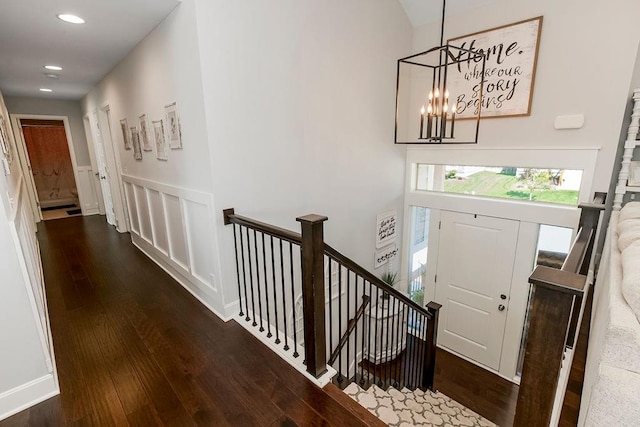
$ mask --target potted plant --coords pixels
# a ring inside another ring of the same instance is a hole
[[[393,288],[395,284],[397,281],[397,272],[395,272],[387,271],[380,276],[381,280],[388,285]],[[385,291],[382,296],[383,299],[389,299],[389,293]]]

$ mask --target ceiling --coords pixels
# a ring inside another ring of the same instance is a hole
[[[179,4],[180,0],[1,0],[0,15],[0,90],[5,96],[46,97],[57,99],[80,99]],[[399,0],[414,27],[441,21],[441,0]],[[448,0],[447,15],[453,15],[496,0]],[[59,13],[73,13],[85,19],[86,23],[81,25],[69,24],[56,18]],[[45,75],[53,73],[42,68],[46,64],[55,64],[63,67],[56,80]],[[45,93],[38,90],[43,87],[52,89],[52,93]]]
[[[80,99],[179,4],[179,0],[0,0],[0,90],[5,96],[48,97],[59,99]],[[61,13],[73,13],[85,19],[86,24],[78,25],[66,23],[55,17]],[[52,72],[42,68],[46,64],[54,64],[64,67],[56,80],[45,75]],[[46,93],[38,91],[42,87],[50,88],[54,92]]]
[[[443,0],[399,0],[403,7],[413,26],[416,27],[441,21],[442,15]],[[485,4],[495,1],[496,0],[448,0],[446,6],[446,15],[449,16],[468,11]]]

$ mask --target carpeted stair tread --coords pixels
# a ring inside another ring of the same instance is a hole
[[[496,425],[439,392],[423,391],[419,389],[411,390],[404,388],[400,391],[390,386],[386,391],[376,385],[372,385],[368,390],[364,390],[355,383],[353,383],[343,390],[348,395],[368,410],[390,426],[406,427],[413,426],[443,426],[492,427]]]

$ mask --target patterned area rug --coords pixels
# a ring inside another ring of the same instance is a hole
[[[425,392],[419,390],[411,391],[407,389],[399,391],[391,387],[386,391],[374,385],[366,391],[358,387],[356,383],[352,383],[343,391],[348,395],[390,426],[406,427],[415,426],[439,426],[494,427],[494,424],[455,401],[438,392],[434,393],[429,391]]]

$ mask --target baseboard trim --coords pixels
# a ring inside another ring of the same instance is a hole
[[[58,385],[57,385],[53,374],[48,374],[44,376],[17,387],[0,394],[0,420],[5,419],[30,407],[59,394],[60,393]]]
[[[208,301],[207,298],[208,294],[203,291],[200,286],[191,282],[188,278],[158,257],[154,256],[153,252],[157,250],[142,238],[131,232],[132,239],[132,243],[142,252],[175,280],[185,289],[207,308],[222,320],[226,322],[231,320],[232,316],[224,316],[220,311],[213,307],[212,302]]]

